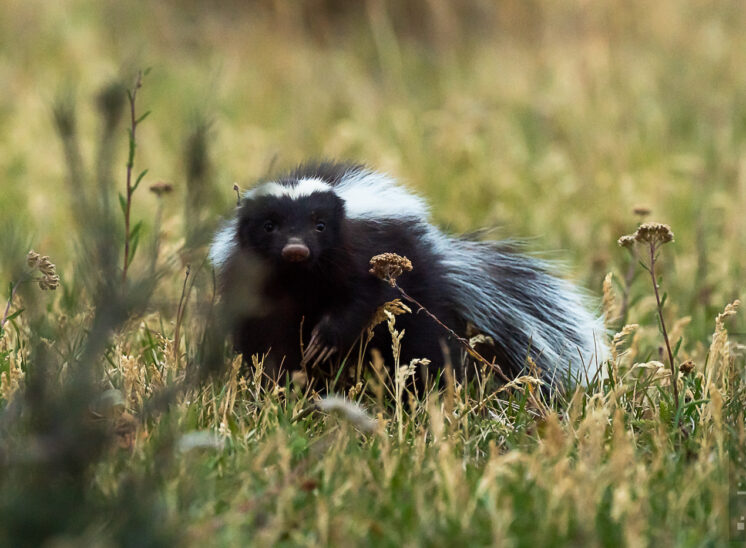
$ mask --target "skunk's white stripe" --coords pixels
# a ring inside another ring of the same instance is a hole
[[[346,174],[334,188],[334,192],[345,201],[346,217],[354,219],[375,220],[380,218],[403,220],[415,218],[426,222],[429,214],[429,208],[423,199],[398,185],[395,180],[384,174],[363,170],[353,170]]]
[[[217,270],[221,270],[225,264],[236,251],[237,243],[236,239],[237,237],[238,221],[236,217],[224,223],[223,225],[216,233],[211,244],[208,257]]]
[[[345,202],[345,209],[347,218],[371,220],[380,219],[419,219],[427,222],[429,209],[425,201],[397,184],[395,180],[387,175],[365,170],[350,170],[335,187],[318,178],[302,178],[294,184],[283,184],[276,182],[265,183],[244,193],[244,199],[253,199],[264,196],[285,197],[295,200],[309,196],[315,192],[333,192]]]

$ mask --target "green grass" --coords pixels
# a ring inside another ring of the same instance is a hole
[[[0,542],[16,545],[50,542],[126,544],[311,545],[724,545],[736,518],[735,480],[744,480],[744,337],[746,322],[741,311],[715,322],[728,303],[742,297],[746,258],[746,11],[739,2],[502,2],[477,14],[442,2],[414,2],[415,14],[374,0],[335,19],[325,8],[308,9],[305,22],[290,2],[258,2],[250,9],[233,2],[209,10],[194,3],[132,3],[71,0],[62,3],[18,2],[2,7],[0,47],[0,274],[4,288],[22,278],[29,247],[52,257],[63,285],[53,293],[22,283],[1,339]],[[639,327],[619,340],[610,380],[546,402],[526,384],[497,393],[473,384],[395,401],[373,376],[350,396],[379,424],[374,432],[360,432],[345,415],[309,411],[315,396],[298,383],[270,388],[241,376],[210,330],[211,282],[202,244],[232,205],[234,181],[245,188],[270,171],[313,157],[351,159],[391,173],[432,203],[434,221],[456,233],[494,226],[493,236],[527,238],[527,249],[567,263],[569,276],[601,300],[603,279],[613,272],[606,308],[614,316],[627,296],[626,317],[611,321],[614,333],[633,323]],[[134,174],[149,169],[132,201],[132,223],[143,222],[127,284],[120,283],[124,225],[115,194],[124,191],[127,155],[126,119],[104,131],[98,91],[132,86],[137,70],[148,68],[136,107],[152,113],[138,128]],[[670,224],[676,240],[662,248],[657,269],[665,297],[664,315],[678,363],[692,359],[696,370],[680,379],[684,403],[678,410],[672,400],[665,355],[650,279],[616,240],[644,220],[632,210],[642,204],[652,211],[645,219]],[[186,263],[192,264],[178,349],[173,346]],[[76,138],[60,139],[54,120],[76,113]],[[146,189],[158,180],[174,183],[174,193],[158,198]],[[64,147],[78,142],[84,167],[79,171]],[[159,240],[159,259],[151,270],[152,240]]]

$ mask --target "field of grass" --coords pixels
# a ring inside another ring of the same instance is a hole
[[[738,306],[746,273],[746,7],[738,0],[555,2],[549,0],[361,2],[258,0],[250,3],[148,2],[11,0],[0,7],[0,284],[0,544],[9,546],[476,545],[716,546],[740,539],[736,523],[746,512],[746,468],[746,318]],[[280,386],[260,382],[261,363],[246,377],[216,327],[211,269],[205,261],[206,241],[234,204],[234,182],[244,189],[268,173],[319,156],[357,161],[394,175],[430,202],[436,223],[456,233],[490,228],[490,238],[525,238],[527,249],[565,264],[568,276],[595,296],[606,317],[612,354],[608,380],[549,398],[528,379],[499,391],[477,382],[396,398],[407,371],[381,381],[372,371],[339,400],[318,401],[298,376]],[[646,221],[669,224],[676,239],[660,246],[656,269],[663,298],[662,312],[678,372],[679,403],[673,399],[668,356],[650,276],[636,255],[616,242]],[[135,117],[149,113],[137,126],[130,186],[147,169],[127,204],[129,93],[142,70]],[[130,265],[124,277],[125,211],[129,212]],[[30,248],[50,257],[51,265],[26,259]],[[171,193],[149,192],[159,181],[171,184]]]

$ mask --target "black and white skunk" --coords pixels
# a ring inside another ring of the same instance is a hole
[[[582,382],[596,374],[606,354],[602,322],[588,310],[583,294],[573,285],[550,274],[551,264],[514,252],[507,243],[475,241],[449,236],[430,224],[428,208],[424,201],[385,175],[359,166],[334,163],[303,165],[287,175],[255,187],[243,194],[235,216],[216,234],[209,255],[217,271],[223,301],[233,329],[233,344],[246,358],[269,351],[264,370],[274,375],[303,366],[313,367],[345,356],[381,305],[400,296],[395,289],[368,272],[370,258],[389,251],[409,258],[415,268],[398,279],[398,285],[462,337],[477,331],[492,338],[491,355],[506,373],[516,375],[525,369],[530,355],[549,383]],[[401,355],[402,365],[415,358],[429,358],[431,373],[447,363],[464,365],[459,347],[427,315],[412,313],[397,317],[397,329],[405,329]],[[384,325],[379,327],[370,346],[379,349],[390,366],[390,336]],[[301,342],[306,343],[305,356],[301,351]]]

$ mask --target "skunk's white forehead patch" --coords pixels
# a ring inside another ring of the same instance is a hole
[[[332,186],[320,179],[316,178],[305,178],[299,180],[294,184],[283,184],[276,182],[270,182],[261,185],[244,193],[244,198],[251,199],[264,196],[283,197],[287,197],[294,200],[304,197],[309,196],[315,192],[327,192],[332,191]]]

